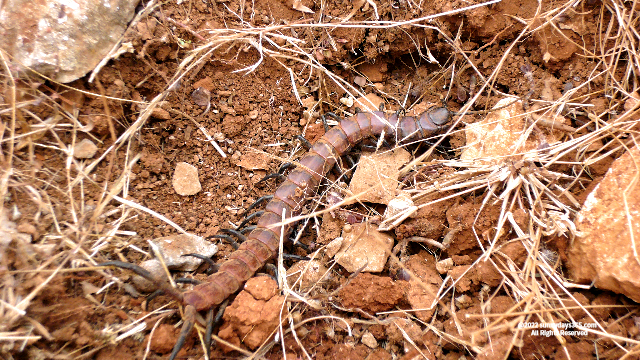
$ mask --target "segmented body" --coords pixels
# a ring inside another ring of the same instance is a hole
[[[404,144],[433,136],[441,132],[451,117],[447,109],[441,107],[432,109],[416,117],[399,117],[395,114],[389,115],[382,112],[359,113],[349,118],[341,120],[338,125],[327,131],[299,161],[300,166],[290,172],[286,180],[277,189],[272,200],[267,205],[264,213],[260,218],[255,229],[248,235],[247,240],[240,245],[219,268],[218,272],[209,276],[206,281],[183,294],[184,304],[193,306],[198,311],[209,309],[221,303],[229,296],[237,291],[244,282],[276,255],[281,235],[288,236],[292,224],[278,225],[286,219],[299,215],[305,200],[316,192],[323,177],[334,165],[338,158],[363,139],[383,135],[388,140],[394,140],[400,144]]]

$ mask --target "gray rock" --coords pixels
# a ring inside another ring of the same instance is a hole
[[[0,47],[9,53],[13,66],[21,70],[25,67],[30,68],[63,83],[70,82],[83,76],[94,68],[109,52],[117,42],[131,20],[139,0],[123,0],[101,1],[81,0],[65,1],[45,0],[41,1],[23,0],[4,1],[0,11]]]

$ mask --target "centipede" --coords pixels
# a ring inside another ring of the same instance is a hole
[[[173,297],[184,306],[184,325],[170,358],[172,360],[180,349],[185,338],[195,323],[196,313],[204,311],[210,312],[233,294],[237,292],[244,283],[276,256],[278,251],[281,237],[288,237],[294,224],[286,221],[300,214],[307,199],[316,193],[323,179],[342,156],[346,154],[356,145],[366,138],[376,138],[402,145],[409,144],[441,134],[448,128],[448,124],[454,114],[445,107],[432,107],[418,116],[401,116],[397,113],[389,114],[382,111],[368,112],[359,112],[345,119],[340,118],[337,125],[328,129],[323,136],[314,143],[307,153],[298,160],[296,168],[290,171],[283,183],[279,185],[259,218],[255,227],[241,244],[218,267],[217,272],[209,275],[205,281],[182,293],[167,284],[160,288]],[[150,279],[153,277],[142,269],[133,269],[139,274]],[[125,267],[121,262],[112,261],[101,265]],[[212,315],[207,315],[207,319],[211,319]],[[204,339],[211,338],[208,327],[209,336]]]

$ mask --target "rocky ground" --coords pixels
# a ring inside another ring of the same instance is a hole
[[[343,118],[384,105],[385,111],[412,115],[444,106],[454,115],[445,134],[405,146],[354,149],[342,161],[347,177],[333,170],[304,210],[306,217],[295,233],[300,244],[283,243],[284,253],[293,255],[264,268],[232,298],[215,332],[211,358],[409,359],[513,358],[528,359],[637,358],[640,333],[637,241],[640,231],[637,134],[638,126],[638,8],[623,1],[505,1],[486,4],[474,1],[251,1],[228,0],[132,4],[128,19],[106,21],[127,28],[117,47],[103,36],[112,57],[89,74],[99,60],[81,56],[84,45],[59,51],[59,65],[41,67],[21,59],[41,74],[25,70],[16,61],[22,51],[41,38],[27,31],[38,27],[22,20],[11,23],[7,14],[25,12],[28,5],[0,8],[4,30],[0,91],[2,166],[0,189],[3,199],[0,250],[0,353],[7,359],[167,358],[179,335],[183,308],[170,296],[145,297],[154,286],[126,269],[95,266],[113,260],[146,265],[158,279],[166,279],[165,262],[174,278],[206,279],[209,265],[181,254],[204,253],[220,264],[234,249],[230,242],[210,237],[241,222],[249,205],[276,190],[279,179],[259,180],[307,152],[299,135],[313,143],[325,132],[320,116],[332,112]],[[177,358],[204,359],[203,328],[196,327]],[[87,39],[119,30],[103,28],[97,18],[92,26],[75,25]],[[547,324],[561,324],[574,333],[548,332]],[[57,19],[73,18],[70,8],[61,7]],[[153,243],[161,247],[164,259],[158,261]],[[92,68],[83,70],[77,59],[85,59]],[[65,54],[75,60],[68,70]],[[182,292],[193,285],[176,284]]]

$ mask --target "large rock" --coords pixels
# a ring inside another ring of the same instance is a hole
[[[615,161],[603,179],[588,196],[582,209],[577,215],[576,226],[580,234],[573,242],[569,252],[567,267],[571,280],[582,283],[593,283],[596,287],[623,294],[640,303],[640,259],[634,255],[634,245],[636,254],[640,252],[640,182],[637,178],[639,173],[632,159],[640,159],[640,150],[636,147]]]
[[[103,1],[81,0],[56,1],[51,0],[8,0],[0,8],[0,47],[10,54],[12,64],[19,69],[30,68],[55,80],[64,83],[70,82],[83,76],[94,68],[109,52],[117,42],[133,17],[135,8],[140,0],[117,0]]]

